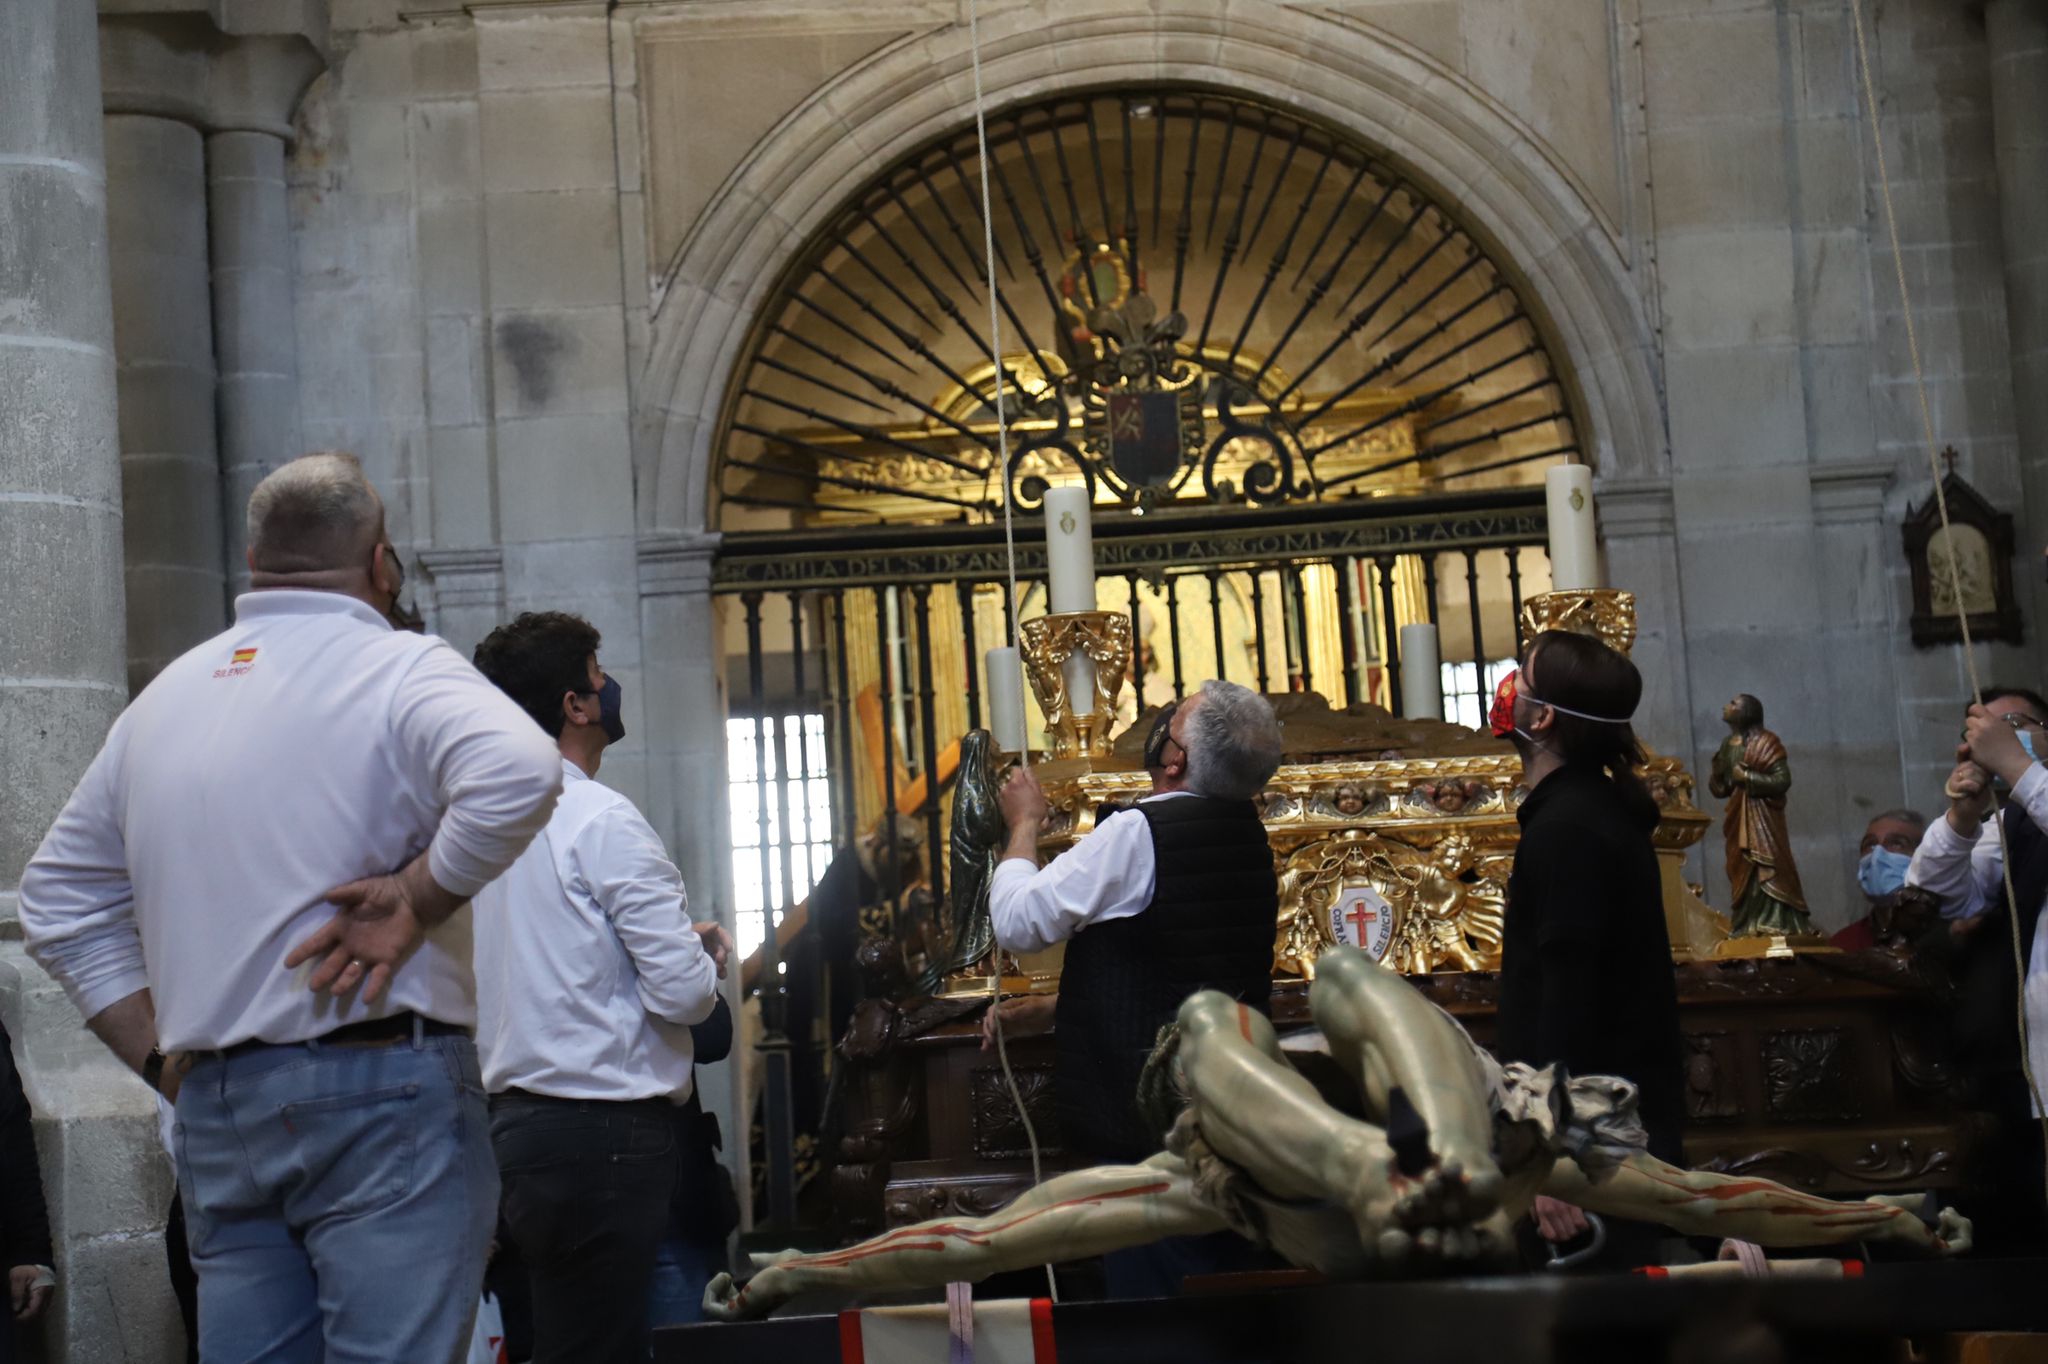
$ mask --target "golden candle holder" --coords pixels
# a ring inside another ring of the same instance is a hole
[[[1523,600],[1519,624],[1521,645],[1525,648],[1536,635],[1551,629],[1589,635],[1627,657],[1637,636],[1636,600],[1632,592],[1613,589],[1569,589],[1533,595]]]
[[[1131,660],[1133,644],[1129,616],[1119,612],[1090,611],[1047,615],[1022,622],[1020,633],[1026,674],[1045,718],[1050,759],[1110,758],[1116,707]],[[1084,699],[1068,696],[1068,661],[1083,656],[1093,663],[1093,695]],[[1085,709],[1075,704],[1076,699],[1086,701]]]

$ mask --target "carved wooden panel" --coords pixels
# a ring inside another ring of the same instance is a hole
[[[1840,1027],[1776,1031],[1765,1034],[1761,1048],[1769,1116],[1777,1122],[1848,1121],[1860,1116],[1862,1106],[1851,1081],[1846,1033]]]
[[[1726,1032],[1696,1032],[1686,1034],[1686,1114],[1688,1123],[1723,1123],[1739,1120],[1744,1113],[1740,1085],[1740,1062],[1735,1038]]]
[[[969,1073],[969,1102],[974,1152],[984,1160],[1028,1159],[1032,1150],[1000,1066],[977,1066]],[[1035,1131],[1041,1154],[1060,1154],[1063,1146],[1056,1110],[1052,1065],[1013,1065],[1018,1092]]]

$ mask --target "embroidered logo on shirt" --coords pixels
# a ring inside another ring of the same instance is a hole
[[[243,675],[251,671],[258,652],[257,647],[234,649],[229,667],[216,669],[213,678],[235,677]]]

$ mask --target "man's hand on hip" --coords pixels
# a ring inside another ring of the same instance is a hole
[[[694,923],[691,928],[699,937],[704,950],[712,957],[719,977],[724,979],[734,946],[733,940],[723,927],[715,923]]]
[[[423,941],[426,926],[444,921],[463,901],[433,882],[423,854],[398,873],[356,881],[330,890],[324,897],[340,910],[328,923],[294,948],[284,961],[288,970],[318,960],[307,982],[309,988],[339,996],[360,990],[363,1001],[376,1002],[388,989],[396,970]]]

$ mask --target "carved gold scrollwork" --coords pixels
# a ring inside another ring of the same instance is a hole
[[[1558,630],[1590,635],[1625,655],[1630,653],[1637,634],[1635,600],[1633,593],[1611,589],[1575,589],[1532,595],[1523,601],[1520,622],[1520,640],[1524,647],[1540,632]]]
[[[1280,875],[1281,924],[1275,948],[1279,969],[1311,978],[1320,952],[1341,942],[1359,946],[1390,968],[1406,974],[1426,974],[1440,969],[1481,970],[1498,966],[1510,856],[1480,849],[1464,833],[1452,831],[1427,850],[1368,832],[1350,831],[1306,844],[1287,858]]]

